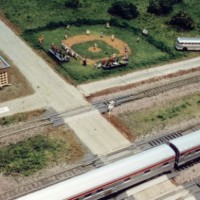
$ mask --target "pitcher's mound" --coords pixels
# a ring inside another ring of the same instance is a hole
[[[87,49],[89,50],[89,51],[94,53],[98,53],[98,52],[102,51],[102,49],[97,47],[96,48],[92,47],[91,47]]]

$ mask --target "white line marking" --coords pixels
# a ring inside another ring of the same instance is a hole
[[[9,112],[10,111],[8,107],[3,107],[1,108],[0,109],[0,113],[2,113]]]

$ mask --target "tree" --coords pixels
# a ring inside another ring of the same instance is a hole
[[[172,0],[172,2],[173,4],[178,3],[180,3],[184,1],[182,0]]]
[[[109,13],[112,14],[117,15],[125,19],[128,19],[129,20],[134,18],[138,16],[139,14],[139,13],[136,6],[132,3],[130,3],[122,1],[118,1],[114,3],[113,3],[111,7],[108,10]]]
[[[168,14],[173,8],[173,1],[175,0],[150,0],[149,3],[149,5],[147,9],[148,12],[153,13],[157,15]]]
[[[170,23],[172,25],[178,26],[178,27],[183,29],[190,30],[194,29],[195,25],[195,24],[193,20],[186,12],[182,11],[180,11],[171,18]]]
[[[80,0],[68,0],[65,2],[65,6],[71,8],[77,8],[81,7],[81,3]]]

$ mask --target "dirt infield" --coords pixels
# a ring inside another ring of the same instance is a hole
[[[105,36],[101,37],[96,35],[92,35],[93,34],[89,35],[79,35],[72,37],[71,37],[67,39],[62,41],[63,43],[71,48],[74,44],[77,44],[86,42],[96,40],[100,40],[105,42],[109,45],[113,47],[113,48],[118,50],[120,52],[115,56],[120,57],[118,56],[123,56],[127,53],[130,55],[132,54],[130,47],[129,48],[128,44],[117,38],[116,37],[113,41],[111,38],[111,36]],[[87,59],[88,64],[93,64],[99,61],[98,59],[96,60]],[[125,52],[125,47],[127,47],[128,51],[128,52]],[[91,48],[90,51],[92,48],[91,46]]]

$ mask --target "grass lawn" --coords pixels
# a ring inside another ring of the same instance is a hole
[[[65,163],[65,164],[74,163],[82,158],[85,154],[85,150],[83,146],[75,136],[72,130],[66,129],[66,127],[60,126],[55,128],[51,127],[46,127],[40,130],[36,129],[37,130],[31,132],[31,129],[28,133],[24,132],[24,135],[14,136],[16,140],[9,140],[9,142],[3,139],[0,142],[0,172],[6,175],[19,175],[28,176],[48,166],[53,167],[60,164]],[[0,118],[0,128],[4,126],[12,126],[13,124],[22,123],[32,120],[42,116],[45,112],[45,110],[34,110],[29,112],[20,113],[10,116]],[[29,136],[32,135],[32,137]]]
[[[42,169],[51,164],[56,163],[63,163],[61,162],[69,163],[79,159],[83,156],[84,152],[82,148],[69,131],[68,132],[60,131],[55,131],[50,134],[38,135],[19,142],[15,144],[11,144],[8,146],[0,148],[0,171],[7,175],[21,175],[28,176]]]
[[[57,140],[53,140],[47,137],[43,136],[39,135],[41,136],[36,136],[32,138],[30,138],[24,141],[19,142],[16,144],[8,145],[10,146],[0,148],[0,170],[4,172],[7,175],[17,174],[28,175],[42,168],[47,165],[47,163],[52,161],[55,160],[56,156],[57,156],[59,151],[61,151],[64,145],[62,141]]]
[[[1,10],[14,23],[22,29],[22,36],[36,48],[40,48],[38,44],[38,38],[42,33],[44,36],[44,43],[42,48],[47,51],[52,42],[59,45],[66,34],[70,37],[76,35],[85,33],[87,29],[91,30],[93,34],[99,34],[103,31],[105,35],[110,35],[114,34],[115,36],[129,44],[133,53],[129,60],[129,66],[126,68],[109,71],[97,70],[91,67],[83,68],[80,62],[74,61],[67,64],[59,64],[56,69],[66,77],[73,79],[74,83],[78,84],[83,82],[101,79],[107,77],[114,76],[143,68],[167,62],[172,59],[177,59],[185,56],[190,57],[195,56],[199,56],[199,52],[177,52],[174,47],[175,41],[178,36],[190,36],[192,37],[199,36],[200,26],[200,5],[198,0],[185,0],[181,3],[175,4],[171,13],[167,15],[157,16],[153,14],[147,13],[147,8],[150,0],[125,0],[134,3],[138,8],[140,14],[136,19],[128,20],[123,20],[119,17],[108,14],[107,10],[115,0],[99,0],[95,1],[87,0],[80,0],[81,5],[78,9],[73,9],[65,6],[66,0],[49,0],[48,3],[44,0],[32,0],[28,1],[8,0],[3,0],[1,3]],[[172,26],[168,23],[172,16],[180,10],[183,10],[190,14],[194,20],[196,25],[194,30],[190,31],[184,31]],[[85,44],[75,45],[74,48],[82,54],[83,50],[89,44]],[[120,28],[114,26],[114,21],[123,24],[127,23],[128,27]],[[150,40],[146,38],[141,33],[144,28],[148,29]],[[105,25],[103,21],[111,21],[111,29],[105,29]],[[68,23],[72,26],[68,31],[65,27]],[[138,43],[136,41],[139,36],[140,39]],[[90,57],[91,54],[85,53]]]
[[[5,175],[19,175],[28,176],[42,169],[44,169],[48,166],[53,166],[65,163],[65,164],[74,163],[78,160],[82,158],[84,154],[85,149],[84,151],[83,147],[75,137],[72,131],[64,129],[61,127],[54,129],[50,129],[46,132],[40,133],[40,134],[18,142],[14,144],[10,144],[7,146],[0,147],[0,171]]]
[[[158,132],[162,130],[167,127],[173,126],[185,121],[185,122],[195,118],[200,118],[200,94],[192,94],[194,95],[190,95],[183,97],[184,98],[174,100],[166,103],[158,104],[154,107],[148,108],[134,112],[126,112],[117,116],[118,119],[127,126],[132,133],[134,137],[151,133],[152,131],[156,131]]]
[[[115,35],[115,37],[123,41],[128,44],[133,54],[129,57],[129,66],[125,69],[118,69],[107,71],[100,69],[95,69],[93,65],[85,67],[82,66],[82,62],[79,60],[71,59],[71,63],[59,63],[57,69],[65,76],[71,75],[69,76],[78,84],[86,81],[97,80],[103,77],[108,77],[120,74],[124,71],[126,72],[143,68],[159,62],[164,61],[169,59],[169,55],[165,52],[163,52],[159,49],[152,45],[142,38],[137,42],[138,35],[128,30],[120,28],[114,27],[110,29],[106,29],[103,25],[98,25],[94,26],[80,26],[82,27],[72,26],[68,31],[65,27],[52,30],[40,31],[40,32],[29,34],[27,39],[32,42],[33,46],[36,42],[38,48],[38,43],[37,43],[39,35],[43,35],[44,39],[44,44],[43,42],[42,47],[47,53],[52,43],[53,43],[61,47],[61,43],[64,38],[66,34],[70,37],[77,35],[85,34],[85,32],[88,28],[92,34],[99,36],[101,32],[108,36]],[[92,57],[101,59],[104,51],[97,56],[97,53],[92,53],[86,48],[94,45],[94,41],[91,42],[87,42],[74,45],[73,49],[78,51],[80,54],[84,53],[83,56],[87,55]],[[102,41],[98,40],[100,41],[96,41],[98,47],[102,48],[106,47],[105,52],[109,51],[109,56],[113,54],[113,52],[117,52],[117,50],[109,47],[109,45],[103,45]]]

